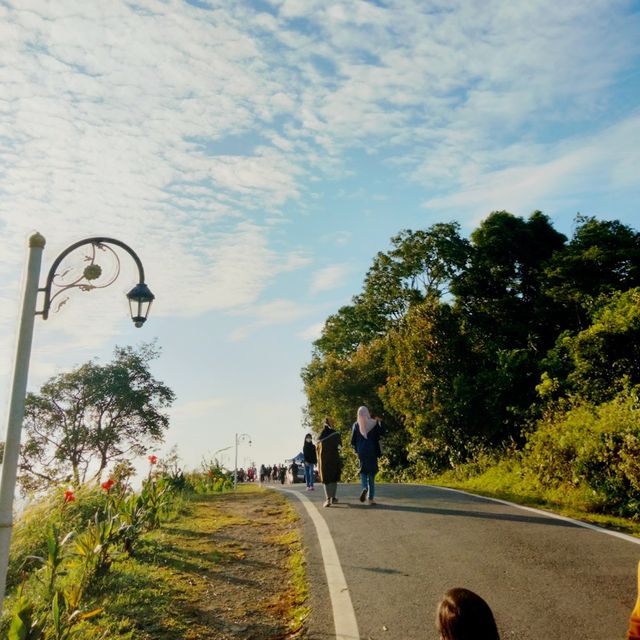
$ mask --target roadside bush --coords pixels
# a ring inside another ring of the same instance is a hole
[[[557,488],[563,485],[579,488],[588,487],[594,494],[594,504],[598,504],[600,510],[620,516],[636,518],[640,515],[640,403],[638,397],[638,388],[624,391],[608,402],[596,405],[584,401],[567,408],[556,410],[539,423],[537,430],[530,434],[523,458],[523,470],[544,488]]]
[[[0,625],[0,637],[12,640],[71,639],[82,626],[89,625],[88,636],[92,638],[90,618],[100,614],[103,609],[87,607],[100,594],[113,563],[124,561],[135,552],[141,536],[180,514],[187,499],[182,493],[198,490],[202,493],[218,492],[233,488],[233,475],[223,469],[207,466],[202,472],[185,475],[180,469],[164,469],[155,455],[149,455],[149,472],[139,491],[134,493],[129,484],[129,475],[113,476],[100,484],[86,484],[74,489],[70,487],[56,487],[27,506],[16,523],[13,533],[7,586],[10,593]]]
[[[58,487],[52,489],[39,499],[28,504],[16,522],[12,536],[11,551],[6,585],[9,589],[17,587],[24,570],[29,568],[29,558],[47,556],[50,527],[55,527],[61,537],[65,537],[68,533],[82,528],[93,518],[95,513],[106,508],[107,500],[105,493],[94,486],[84,485],[74,491]],[[65,499],[70,495],[74,499]]]
[[[8,599],[8,606],[1,625],[0,634],[13,640],[44,638],[59,639],[73,637],[77,624],[99,614],[100,610],[86,611],[83,604],[84,594],[88,585],[97,586],[116,558],[132,553],[140,536],[145,532],[155,528],[175,510],[180,502],[171,482],[151,471],[138,495],[110,479],[100,485],[84,485],[77,490],[57,488],[27,507],[18,521],[13,536],[7,585],[18,589],[14,597]]]
[[[203,460],[201,467],[201,471],[193,471],[184,475],[186,488],[198,494],[217,493],[233,489],[233,473],[223,468],[215,461],[209,461]]]

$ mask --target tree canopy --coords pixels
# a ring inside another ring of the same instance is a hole
[[[110,464],[130,456],[145,454],[151,445],[161,442],[170,422],[163,410],[170,407],[175,398],[173,391],[152,375],[148,365],[160,354],[153,344],[144,344],[136,349],[129,347],[116,347],[113,360],[105,365],[90,361],[69,372],[60,374],[47,381],[37,393],[29,393],[25,401],[24,437],[19,466],[19,481],[24,491],[39,490],[55,482],[68,481],[79,484],[93,476],[99,477]]]
[[[387,462],[396,474],[425,467],[435,469],[457,464],[484,448],[496,448],[507,442],[520,444],[550,402],[580,398],[593,402],[608,402],[618,393],[640,384],[638,341],[638,320],[640,276],[640,233],[617,221],[603,221],[578,215],[571,239],[554,229],[549,217],[537,210],[525,219],[503,210],[491,214],[464,240],[456,223],[438,223],[425,230],[403,230],[390,240],[390,250],[377,252],[352,303],[329,317],[302,374],[307,399],[306,414],[310,427],[320,427],[324,415],[331,414],[344,429],[350,428],[357,405],[368,404],[392,427],[386,450]]]

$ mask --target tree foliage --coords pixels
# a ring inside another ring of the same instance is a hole
[[[542,382],[538,388],[542,396],[553,400],[563,396],[577,396],[596,403],[606,402],[630,386],[640,385],[640,287],[623,292],[616,292],[609,296],[600,296],[601,306],[593,312],[592,322],[585,330],[574,333],[567,331],[560,336],[544,361],[545,367]]]
[[[152,375],[148,365],[160,354],[152,344],[145,344],[136,349],[129,347],[116,347],[113,361],[103,365],[90,361],[67,373],[59,374],[45,383],[37,394],[29,393],[26,400],[24,427],[25,435],[20,457],[19,480],[25,491],[42,489],[55,482],[69,481],[79,485],[91,476],[99,477],[109,464],[123,459],[127,456],[145,454],[152,443],[160,442],[169,424],[168,416],[162,411],[171,405],[175,397],[171,389]]]
[[[404,324],[388,336],[387,367],[388,373],[383,395],[386,406],[396,415],[402,416],[409,437],[408,458],[414,462],[427,457],[431,464],[439,465],[450,459],[460,460],[473,440],[480,438],[481,425],[471,426],[470,421],[474,413],[473,392],[469,387],[464,394],[466,403],[459,403],[461,390],[473,383],[468,374],[474,369],[470,366],[473,356],[465,337],[460,330],[460,319],[450,306],[430,298],[410,310]],[[465,435],[475,430],[473,437]]]
[[[550,402],[608,402],[640,382],[640,315],[640,234],[620,223],[577,216],[574,235],[569,239],[554,229],[548,217],[537,210],[525,219],[500,210],[491,214],[465,239],[460,237],[457,224],[436,224],[425,230],[403,230],[391,239],[391,249],[377,253],[353,302],[328,318],[303,375],[309,425],[318,427],[326,413],[350,426],[356,406],[365,402],[392,426],[388,461],[393,470],[436,468],[457,464],[481,449],[498,447],[507,441],[522,445]]]
[[[568,319],[567,328],[574,330],[582,330],[590,324],[590,317],[602,296],[608,296],[616,292],[640,286],[640,233],[617,221],[601,221],[591,217],[577,216],[574,236],[562,251],[555,252],[546,271],[545,289],[549,297],[563,308]]]

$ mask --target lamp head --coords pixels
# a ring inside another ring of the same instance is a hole
[[[147,318],[151,304],[155,297],[143,281],[134,287],[127,295],[129,302],[131,317],[134,324],[137,328],[142,327]]]

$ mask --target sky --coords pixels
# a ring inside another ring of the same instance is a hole
[[[640,227],[640,2],[619,0],[483,0],[131,0],[87,1],[0,0],[0,417],[5,425],[28,239],[36,230],[46,238],[41,283],[56,257],[73,243],[92,236],[114,237],[130,246],[140,257],[155,300],[145,327],[133,328],[124,294],[138,281],[134,261],[122,254],[118,280],[102,290],[68,292],[66,303],[46,320],[36,318],[28,388],[35,392],[50,377],[88,361],[109,362],[115,347],[155,341],[161,352],[151,371],[177,393],[165,444],[153,449],[160,457],[175,445],[186,469],[216,457],[231,467],[238,433],[238,465],[280,462],[300,451],[304,437],[302,371],[325,320],[358,293],[373,258],[402,229],[425,229],[435,223],[457,221],[467,237],[492,210],[506,210],[522,217],[541,209],[559,230],[570,237],[577,213]]]

